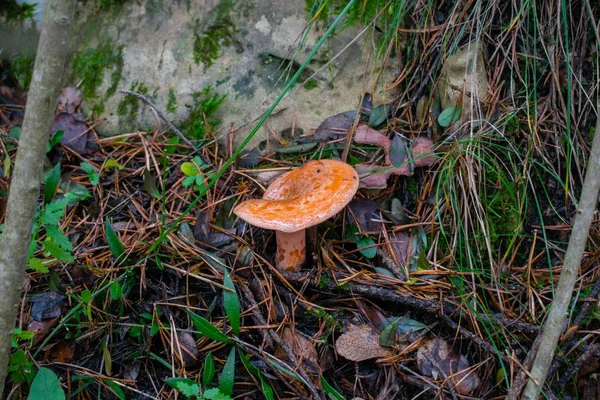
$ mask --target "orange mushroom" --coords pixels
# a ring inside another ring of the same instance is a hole
[[[299,168],[286,173],[274,181],[266,190],[262,199],[248,200],[238,205],[233,211],[237,216],[251,224],[264,229],[276,230],[277,250],[277,268],[289,271],[299,271],[305,260],[305,229],[323,222],[343,209],[350,201],[358,189],[359,181],[358,175],[352,167],[344,162],[332,160],[311,161]]]

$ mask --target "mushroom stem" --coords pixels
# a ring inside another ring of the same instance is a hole
[[[288,232],[276,231],[277,251],[277,258],[276,260],[278,269],[293,272],[299,272],[305,260],[306,248],[306,236],[305,229],[303,229],[298,231],[289,233]]]

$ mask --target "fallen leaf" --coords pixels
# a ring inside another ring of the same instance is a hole
[[[63,90],[59,96],[57,108],[57,112],[61,112],[74,113],[76,109],[81,103],[83,99],[83,95],[81,90],[77,88],[73,87],[68,87]]]
[[[355,143],[362,144],[368,144],[379,147],[383,148],[387,151],[390,146],[390,140],[387,136],[372,128],[367,125],[361,124],[356,128],[354,138]]]
[[[60,317],[54,317],[56,318],[49,319],[42,321],[38,321],[32,320],[28,325],[27,330],[33,332],[35,335],[33,341],[34,344],[36,344],[43,340],[48,334],[58,323]]]
[[[359,176],[360,181],[359,184],[359,188],[378,189],[385,189],[387,186],[387,178],[392,174],[397,175],[408,176],[412,175],[409,163],[399,167],[383,166],[368,164],[358,164],[354,166]]]
[[[65,301],[66,296],[60,293],[54,292],[46,292],[36,296],[32,306],[31,315],[32,319],[39,322],[45,320],[61,316],[65,310],[64,299]]]
[[[309,339],[287,327],[285,327],[281,333],[281,338],[293,352],[298,359],[303,359],[313,371],[317,371],[319,357],[313,344]],[[282,349],[277,349],[275,356],[279,358],[287,359],[287,356]]]
[[[431,166],[437,161],[437,157],[435,155],[434,144],[430,139],[419,137],[412,142],[411,149],[414,160],[415,167]]]
[[[395,134],[389,145],[387,162],[392,165],[401,167],[406,161],[406,140],[402,137]]]
[[[203,211],[199,211],[196,216],[196,220],[193,229],[193,235],[196,240],[202,243],[208,243],[210,230],[210,214],[205,210]]]
[[[444,340],[438,338],[427,341],[424,345],[420,347],[417,353],[417,364],[420,371],[423,375],[429,376],[436,380],[441,379],[452,385],[453,389],[457,392],[464,395],[472,393],[480,384],[480,379],[473,368],[472,370],[467,358],[454,352]]]
[[[364,198],[358,197],[349,202],[348,208],[356,223],[368,231],[378,231],[382,229],[382,223],[374,221],[374,219],[381,219],[380,214],[380,208],[378,204],[372,200]]]
[[[375,358],[390,357],[393,352],[379,345],[379,335],[373,331],[370,327],[366,325],[358,326],[348,325],[348,332],[343,333],[337,340],[335,345],[337,353],[341,356],[349,360],[357,362]]]
[[[177,337],[179,345],[179,348],[175,347],[184,366],[186,368],[196,365],[198,361],[199,353],[197,345],[193,337],[190,333],[182,331],[177,331]],[[179,353],[179,349],[182,351]]]
[[[315,131],[314,138],[319,141],[327,141],[333,139],[337,139],[341,136],[346,135],[349,127],[352,126],[356,117],[356,111],[349,111],[331,116],[324,120]]]
[[[91,132],[87,132],[88,128],[86,124],[76,120],[72,114],[63,112],[56,115],[52,126],[52,132],[62,130],[64,133],[61,143],[70,148],[78,154],[85,154],[88,147],[88,141],[93,139]]]
[[[74,346],[72,343],[65,341],[60,341],[51,347],[49,353],[50,357],[64,363],[69,362],[73,358],[74,354]]]

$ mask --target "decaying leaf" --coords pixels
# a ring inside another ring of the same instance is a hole
[[[365,144],[383,148],[387,150],[390,146],[390,139],[386,136],[375,129],[371,128],[367,125],[361,124],[356,129],[354,137],[354,142],[360,144]]]
[[[73,358],[74,354],[74,344],[67,341],[61,341],[51,346],[49,350],[49,354],[50,358],[52,358],[64,363],[69,361]]]
[[[471,393],[480,385],[480,379],[474,369],[470,368],[469,362],[465,356],[455,353],[448,345],[446,341],[438,338],[428,341],[417,351],[417,364],[420,371],[423,375],[429,376],[436,380],[444,380],[446,384],[450,384],[456,392],[466,395]]]
[[[70,148],[78,154],[85,154],[91,149],[95,147],[94,137],[88,130],[87,125],[83,122],[77,120],[73,114],[63,112],[56,115],[52,127],[52,133],[61,130],[64,132],[61,143]]]
[[[56,318],[49,319],[42,321],[38,321],[32,320],[28,325],[27,330],[32,332],[35,334],[34,338],[33,343],[36,344],[43,340],[49,333],[58,323],[60,317],[54,317]]]
[[[388,158],[387,163],[396,166],[402,166],[406,161],[406,142],[404,138],[398,135],[394,135],[393,139],[391,140],[388,152]]]
[[[313,371],[317,371],[319,357],[312,342],[303,336],[294,331],[288,327],[285,327],[281,332],[281,337],[286,344],[291,349],[298,359],[302,359]],[[275,356],[282,359],[287,359],[287,356],[282,349],[278,349],[275,353]]]
[[[382,229],[382,224],[376,221],[377,219],[381,219],[380,214],[380,208],[378,204],[372,200],[359,197],[357,197],[349,203],[348,207],[356,223],[368,231],[378,231]]]
[[[39,295],[35,298],[31,312],[31,316],[34,321],[41,321],[61,316],[65,310],[64,300],[66,299],[66,296],[60,293],[54,292],[46,292]]]
[[[83,94],[81,90],[77,88],[73,87],[68,87],[63,90],[59,96],[57,108],[58,113],[59,112],[74,113],[76,109],[81,103],[83,99]]]
[[[414,161],[415,167],[420,167],[433,165],[437,160],[435,154],[434,145],[432,141],[427,138],[419,137],[414,140],[411,147],[412,154]]]
[[[331,116],[324,120],[315,131],[314,138],[319,141],[327,141],[333,139],[337,139],[346,134],[349,127],[352,126],[356,117],[356,111],[349,111]]]
[[[336,349],[339,355],[349,360],[357,362],[375,358],[389,357],[393,353],[389,350],[379,345],[379,335],[366,325],[358,326],[348,325],[348,332],[343,333],[336,341]]]
[[[198,361],[199,353],[197,345],[193,337],[190,333],[183,331],[177,331],[177,337],[179,348],[175,347],[176,350],[185,368],[195,365]]]

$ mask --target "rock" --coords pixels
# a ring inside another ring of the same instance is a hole
[[[100,111],[100,117],[105,119],[96,129],[102,134],[116,134],[155,126],[160,123],[151,109],[133,98],[118,93],[117,89],[129,89],[146,94],[175,124],[181,126],[189,117],[195,94],[204,92],[204,100],[226,96],[214,115],[207,115],[207,119],[218,122],[216,135],[226,143],[232,125],[235,129],[233,141],[237,146],[280,93],[287,82],[328,27],[320,25],[306,33],[305,28],[308,16],[303,2],[257,0],[251,3],[240,0],[207,0],[188,2],[166,0],[159,5],[149,1],[126,1],[116,13],[114,9],[81,10],[77,29],[79,41],[71,83],[83,82],[84,109]],[[298,81],[303,83],[318,70],[323,69],[303,86],[297,84],[285,97],[267,122],[269,130],[278,132],[291,126],[295,117],[295,129],[314,130],[326,117],[359,107],[363,90],[370,90],[375,104],[391,101],[392,94],[385,94],[383,90],[396,74],[396,60],[390,58],[378,82],[379,68],[372,62],[365,68],[365,63],[375,57],[367,54],[376,38],[367,34],[355,40],[362,27],[356,26],[340,30],[322,46]],[[266,125],[251,141],[251,147],[265,139]],[[196,113],[197,122],[203,126],[201,113]],[[332,55],[337,55],[348,46],[333,62]]]
[[[478,102],[483,102],[487,96],[489,85],[480,44],[476,42],[471,42],[460,49],[445,60],[442,70],[441,77],[438,84],[438,90],[440,97],[442,110],[457,105],[462,105],[462,114],[454,126],[458,126],[471,119],[471,99]],[[475,107],[480,106],[477,103]]]

